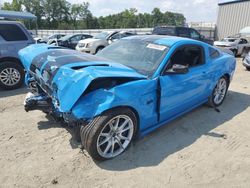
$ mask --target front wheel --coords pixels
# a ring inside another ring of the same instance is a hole
[[[7,90],[17,89],[18,88],[23,84],[24,80],[24,70],[22,66],[18,63],[14,62],[10,62],[6,61],[7,62],[1,62],[0,65],[0,87]]]
[[[87,126],[81,127],[81,139],[83,147],[86,149],[93,159],[98,160],[105,160],[113,158],[119,155],[125,151],[129,146],[131,142],[135,136],[137,127],[137,119],[134,113],[130,109],[124,108],[119,108],[106,112],[99,116],[93,119]]]
[[[249,71],[250,71],[250,67],[246,67],[246,70]]]
[[[228,79],[224,76],[220,78],[217,83],[212,93],[212,94],[209,98],[209,105],[213,107],[217,107],[221,105],[223,102],[226,96],[229,84],[229,83]]]

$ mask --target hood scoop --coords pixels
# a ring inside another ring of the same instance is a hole
[[[94,64],[92,65],[84,65],[71,67],[71,69],[75,70],[79,70],[87,67],[107,67],[111,65],[105,64]]]

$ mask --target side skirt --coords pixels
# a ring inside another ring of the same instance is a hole
[[[143,137],[150,133],[151,132],[159,128],[160,127],[161,127],[174,120],[178,117],[179,117],[193,110],[198,107],[203,105],[204,104],[208,102],[208,100],[204,100],[206,101],[201,101],[203,102],[199,103],[198,104],[193,106],[189,109],[185,111],[183,111],[183,112],[172,117],[165,121],[158,123],[160,124],[153,125],[150,127],[140,132],[140,133],[139,137]]]

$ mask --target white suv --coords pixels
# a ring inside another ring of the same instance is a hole
[[[82,40],[79,41],[75,49],[78,51],[83,52],[94,54],[101,50],[113,42],[120,39],[125,37],[134,35],[134,33],[125,31],[105,31],[100,33],[93,38],[86,39]]]

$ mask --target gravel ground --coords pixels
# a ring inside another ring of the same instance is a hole
[[[234,187],[250,187],[250,125],[249,121],[250,107],[250,72],[245,71],[239,58],[235,76],[224,104],[219,108],[221,112],[217,112],[213,109],[203,106],[193,111],[137,141],[122,155],[113,160],[100,163],[94,161],[81,149],[79,144],[72,140],[71,131],[64,128],[52,120],[47,119],[44,114],[38,111],[26,113],[23,108],[23,102],[26,92],[25,88],[14,91],[0,91],[0,187],[127,187]]]

